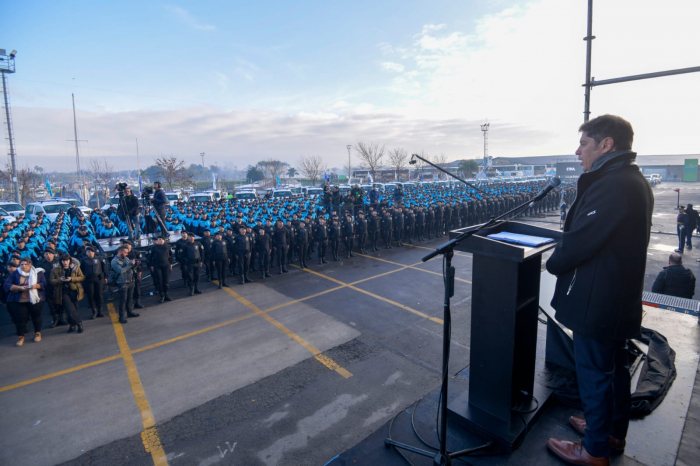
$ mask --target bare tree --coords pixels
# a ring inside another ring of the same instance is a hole
[[[384,144],[380,148],[379,143],[358,141],[354,148],[362,162],[362,165],[368,169],[374,180],[376,170],[381,164],[385,150]]]
[[[196,186],[193,180],[191,173],[188,172],[185,166],[185,162],[172,155],[170,156],[160,156],[153,161],[158,168],[158,172],[168,186],[169,191],[173,189],[173,184],[178,183],[187,186],[187,185]]]
[[[445,153],[441,153],[435,155],[431,157],[431,161],[437,165],[440,165],[448,163],[448,158],[446,154]]]
[[[88,163],[88,171],[93,177],[96,180],[107,187],[114,176],[114,166],[108,163],[106,159],[102,160],[91,158]]]
[[[426,167],[429,167],[429,164],[423,160],[418,158],[416,158],[416,163],[415,167],[420,173],[421,181],[423,178],[423,174]],[[416,155],[418,155],[424,159],[426,159],[430,160],[430,157],[422,150]]]
[[[40,176],[35,169],[27,165],[23,167],[17,167],[17,179],[19,195],[19,202],[22,203],[35,191],[37,183],[40,181]],[[7,163],[4,170],[0,170],[0,178],[4,184],[12,185],[12,168],[11,164]]]
[[[395,171],[396,177],[400,171],[407,166],[408,162],[408,154],[406,150],[402,148],[395,148],[388,151],[389,160]]]
[[[262,169],[266,176],[272,179],[275,186],[277,186],[277,179],[279,175],[284,173],[284,169],[288,164],[279,160],[270,158],[264,161],[258,162],[258,166]]]
[[[321,156],[317,155],[311,156],[302,156],[299,162],[299,169],[304,176],[312,182],[310,183],[314,186],[319,179],[322,173],[327,170],[327,168]]]

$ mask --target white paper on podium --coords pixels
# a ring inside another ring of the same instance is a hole
[[[502,232],[500,233],[488,235],[487,238],[495,240],[518,244],[535,247],[555,241],[554,239],[550,238],[525,235],[506,232]]]

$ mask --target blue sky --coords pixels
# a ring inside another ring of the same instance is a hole
[[[450,158],[481,157],[482,136],[478,126],[487,118],[492,122],[491,155],[536,155],[571,154],[575,148],[583,103],[585,0],[506,1],[444,1],[266,2],[212,1],[190,2],[13,2],[5,11],[10,18],[0,35],[0,47],[17,51],[17,72],[10,81],[18,155],[28,162],[59,170],[71,156],[70,94],[75,92],[82,145],[85,157],[109,157],[118,164],[131,164],[136,137],[145,160],[160,153],[172,153],[195,163],[204,150],[210,162],[243,166],[271,155],[293,163],[302,155],[321,154],[331,166],[342,166],[346,144],[368,139],[410,151],[445,152]],[[690,0],[650,1],[612,0],[596,3],[594,55],[594,76],[604,78],[699,65],[700,36],[691,18],[698,18],[698,3]],[[613,90],[597,88],[593,96],[593,114],[612,112],[629,118],[637,130],[640,153],[699,153],[697,145],[688,135],[697,124],[699,74],[623,85]],[[678,119],[670,138],[661,138],[657,127],[671,115]],[[647,26],[664,33],[651,38]]]

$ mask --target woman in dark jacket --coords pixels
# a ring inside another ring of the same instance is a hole
[[[24,343],[24,336],[28,318],[30,316],[34,327],[35,335],[34,342],[41,342],[41,330],[42,324],[41,313],[45,299],[45,292],[47,283],[42,269],[37,269],[33,267],[31,259],[23,257],[20,261],[20,267],[9,275],[4,284],[4,289],[7,294],[7,303],[15,325],[18,338],[16,346],[21,347]]]
[[[61,262],[61,266],[53,269],[50,276],[49,282],[54,288],[54,294],[53,298],[55,303],[63,306],[69,321],[70,327],[68,333],[75,331],[77,325],[78,333],[83,333],[83,328],[82,321],[78,313],[78,301],[82,300],[84,292],[81,284],[84,280],[84,276],[78,263],[72,260],[71,256],[65,254],[60,257]]]

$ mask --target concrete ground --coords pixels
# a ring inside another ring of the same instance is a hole
[[[14,348],[13,329],[5,313],[0,321],[0,464],[45,465],[54,464],[321,465],[367,438],[396,414],[438,386],[442,339],[442,264],[439,258],[422,264],[421,257],[443,241],[435,240],[319,266],[314,259],[309,270],[290,268],[290,273],[263,280],[253,273],[254,283],[221,290],[206,282],[201,296],[187,297],[183,288],[174,289],[175,302],[159,305],[149,296],[141,316],[119,325],[110,307],[111,318],[86,321],[84,335],[66,334],[66,328],[45,329],[42,343],[27,342],[23,348]],[[675,222],[676,187],[681,187],[681,202],[700,204],[700,184],[662,185],[655,188],[656,202],[645,288],[650,290],[652,282],[677,244]],[[471,255],[459,252],[454,259],[458,279],[453,304],[452,354],[450,372],[456,374],[469,365]],[[559,228],[556,216],[526,220],[543,227]],[[686,265],[697,271],[700,252],[694,249],[685,253]],[[697,339],[698,329],[689,330]]]

